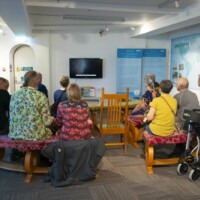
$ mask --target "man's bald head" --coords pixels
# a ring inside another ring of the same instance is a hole
[[[179,78],[176,83],[176,87],[178,91],[187,90],[189,86],[189,83],[187,78]]]

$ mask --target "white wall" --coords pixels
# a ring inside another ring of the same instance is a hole
[[[122,33],[114,34],[109,33],[101,38],[98,34],[80,34],[76,33],[74,34],[51,34],[50,39],[51,65],[52,63],[51,70],[52,74],[51,78],[52,80],[52,91],[53,91],[60,87],[59,84],[59,79],[61,75],[69,75],[69,57],[98,57],[103,59],[103,79],[71,79],[70,82],[77,82],[81,86],[95,86],[97,89],[97,96],[100,96],[100,88],[104,87],[106,92],[116,92],[116,77],[117,55],[117,48],[169,48],[168,40],[164,39],[164,43],[162,39],[154,39],[151,43],[151,40],[139,39],[135,38],[130,38],[129,34]]]
[[[43,82],[47,87],[49,91],[50,102],[52,102],[53,93],[56,89],[60,88],[59,81],[61,75],[69,75],[69,58],[74,57],[98,57],[103,59],[103,79],[71,79],[70,82],[77,82],[81,86],[95,86],[97,89],[97,93],[100,97],[100,88],[104,87],[106,92],[116,92],[116,77],[117,55],[117,48],[166,48],[169,52],[169,40],[165,38],[148,39],[130,38],[129,33],[109,33],[102,37],[98,34],[82,34],[76,33],[72,34],[58,33],[34,33],[32,39],[26,42],[33,50],[35,55],[36,61],[35,69],[43,74]],[[5,74],[2,75],[1,70],[0,75],[9,79],[9,53],[18,43],[14,42],[15,37],[12,33],[5,36],[0,36],[0,56],[3,55],[3,59],[0,59],[0,71],[2,66],[4,66],[8,69]]]

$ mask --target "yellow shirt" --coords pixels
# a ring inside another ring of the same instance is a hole
[[[175,127],[175,117],[169,106],[170,105],[173,110],[175,114],[177,110],[177,103],[176,99],[167,94],[162,94],[162,95],[166,100],[169,103],[169,105],[167,104],[164,99],[160,97],[154,98],[154,100],[150,103],[150,107],[153,107],[155,110],[155,114],[154,118],[151,122],[149,126],[150,130],[156,135],[163,136],[168,136],[172,134],[173,134],[174,130],[176,130]]]

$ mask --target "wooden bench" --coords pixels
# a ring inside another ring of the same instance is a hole
[[[52,136],[52,137],[45,140],[33,141],[17,139],[12,139],[7,136],[7,135],[4,135],[0,136],[0,168],[13,171],[24,172],[26,173],[25,182],[29,183],[31,180],[34,173],[47,173],[48,171],[48,167],[39,167],[40,150],[45,147],[49,144],[58,140],[59,139],[54,136]],[[25,154],[24,165],[22,165],[14,163],[2,161],[5,151],[6,148],[15,149],[25,152]]]
[[[127,120],[128,122],[128,143],[130,143],[133,147],[138,148],[139,146],[137,142],[142,139],[142,133],[144,130],[144,126],[142,126],[143,122],[143,121],[144,116],[142,115],[129,115]]]
[[[186,135],[183,131],[177,132],[176,132],[172,135],[164,137],[162,136],[158,136],[150,134],[146,131],[145,132],[144,130],[143,135],[145,139],[145,160],[147,172],[150,174],[153,174],[153,166],[158,165],[166,165],[177,164],[179,161],[179,157],[175,158],[169,158],[159,159],[155,159],[154,154],[154,146],[158,144],[170,144],[185,143],[187,139],[187,133]]]

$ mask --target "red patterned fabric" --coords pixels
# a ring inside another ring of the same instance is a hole
[[[58,107],[57,115],[56,119],[57,119],[58,124],[62,125],[61,126],[60,130],[58,131],[59,137],[63,139],[64,140],[80,140],[89,139],[91,136],[91,126],[89,122],[88,124],[89,113],[89,109],[88,105],[85,101],[79,100],[81,101],[73,101],[69,99],[68,101],[61,102]]]
[[[0,148],[4,147],[6,148],[17,149],[21,151],[37,150],[41,150],[43,148],[47,146],[51,143],[56,141],[59,139],[55,136],[53,136],[45,140],[31,141],[28,140],[14,139],[9,138],[7,135],[1,135],[0,138]]]
[[[135,126],[139,126],[143,124],[144,115],[129,115],[128,118],[128,122],[130,122],[134,124]]]
[[[154,145],[155,144],[172,144],[181,143],[185,143],[187,139],[187,134],[186,134],[183,132],[182,131],[178,132],[174,132],[174,134],[169,136],[163,137],[165,136],[158,136],[150,134],[146,131],[144,131],[143,134],[147,143],[150,144]]]

